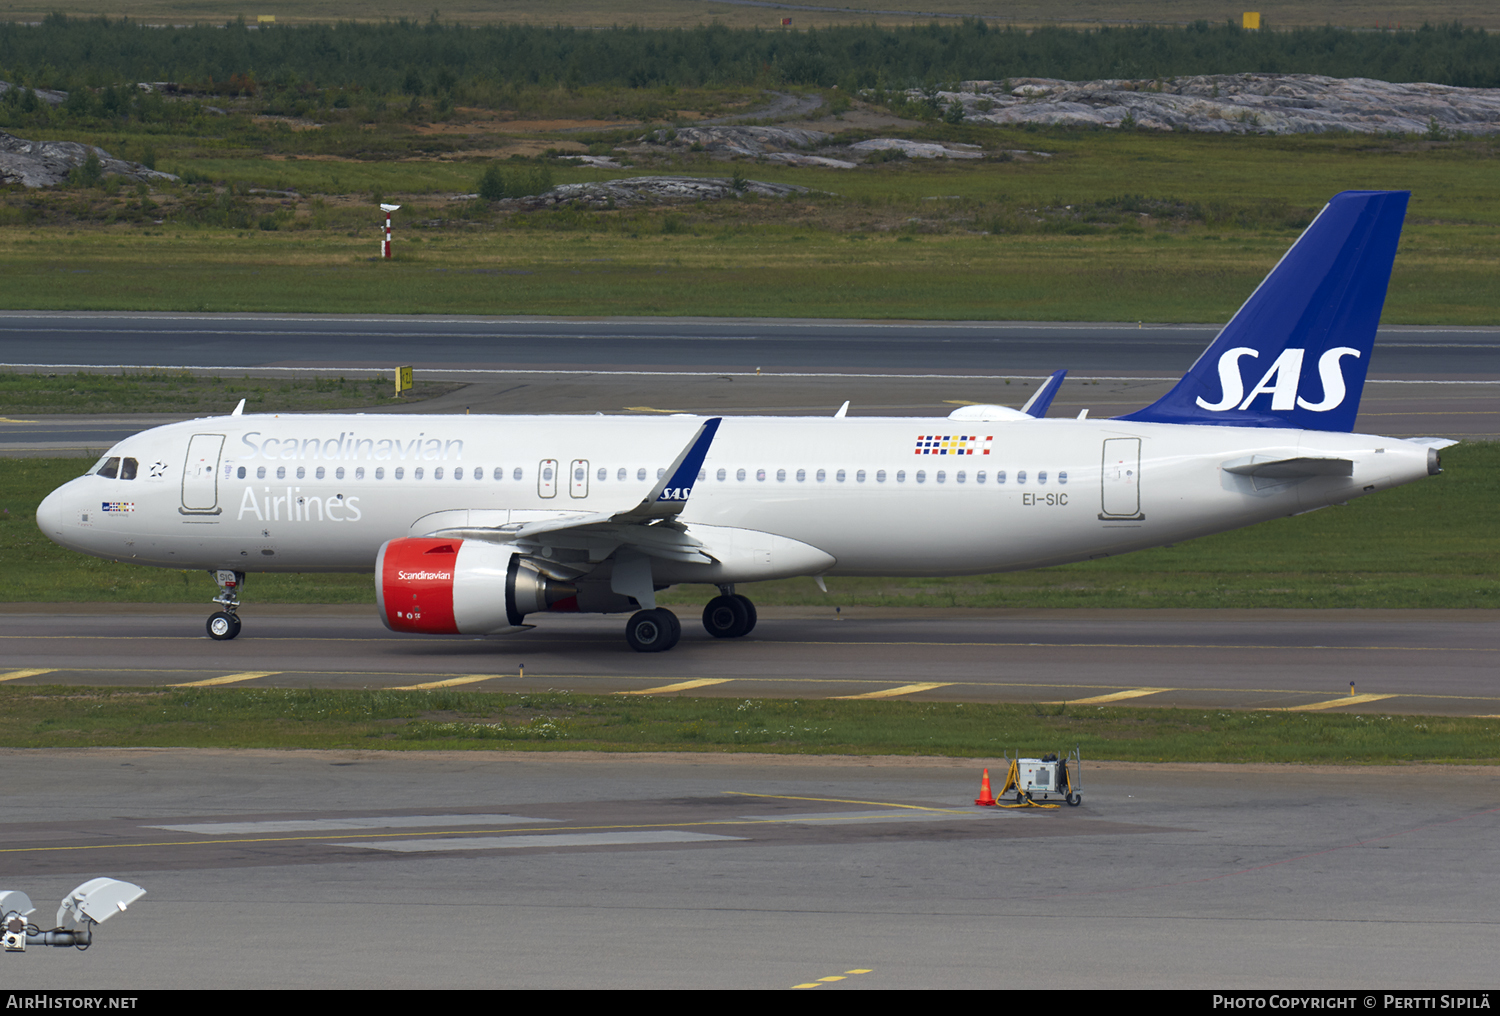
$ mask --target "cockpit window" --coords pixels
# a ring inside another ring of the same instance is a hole
[[[132,480],[136,478],[138,467],[138,462],[136,458],[127,457],[122,459],[119,478],[123,480]]]
[[[116,478],[119,470],[120,462],[120,457],[111,457],[107,459],[102,467],[98,469],[97,474],[108,478]]]

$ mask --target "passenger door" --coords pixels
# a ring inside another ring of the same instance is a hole
[[[186,515],[217,515],[222,512],[217,503],[217,486],[219,462],[225,438],[222,434],[195,434],[190,440],[186,456],[181,491],[180,513]]]

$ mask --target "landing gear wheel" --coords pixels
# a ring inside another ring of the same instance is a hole
[[[639,652],[659,652],[668,650],[677,644],[681,634],[680,622],[672,612],[661,607],[651,610],[643,610],[633,615],[626,624],[626,639],[631,648]]]
[[[745,607],[748,617],[748,622],[743,631],[739,633],[740,636],[747,635],[755,628],[757,621],[757,612],[753,603],[749,598],[739,594],[735,594],[732,598],[738,601]]]
[[[241,622],[237,615],[222,611],[213,613],[207,620],[206,625],[207,633],[211,639],[222,641],[234,639],[241,631]]]
[[[1081,802],[1081,793],[1074,792],[1066,796],[1067,805],[1074,806],[1078,806]]]
[[[713,598],[705,607],[702,616],[703,625],[710,635],[716,638],[736,638],[745,634],[753,624],[753,617],[744,605],[749,601],[737,596],[721,596]]]

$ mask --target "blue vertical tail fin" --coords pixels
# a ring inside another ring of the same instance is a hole
[[[1175,387],[1155,404],[1118,419],[1151,422],[1285,428],[1347,432],[1352,431],[1410,193],[1405,191],[1346,191],[1331,200]]]

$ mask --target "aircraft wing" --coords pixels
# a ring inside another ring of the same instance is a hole
[[[722,418],[706,420],[652,489],[637,505],[624,511],[581,514],[485,529],[465,529],[463,537],[513,544],[530,554],[548,547],[588,551],[590,563],[601,561],[621,547],[631,547],[649,556],[687,563],[713,563],[716,559],[674,519],[686,505]],[[554,570],[582,573],[586,568],[570,567],[556,562]]]

